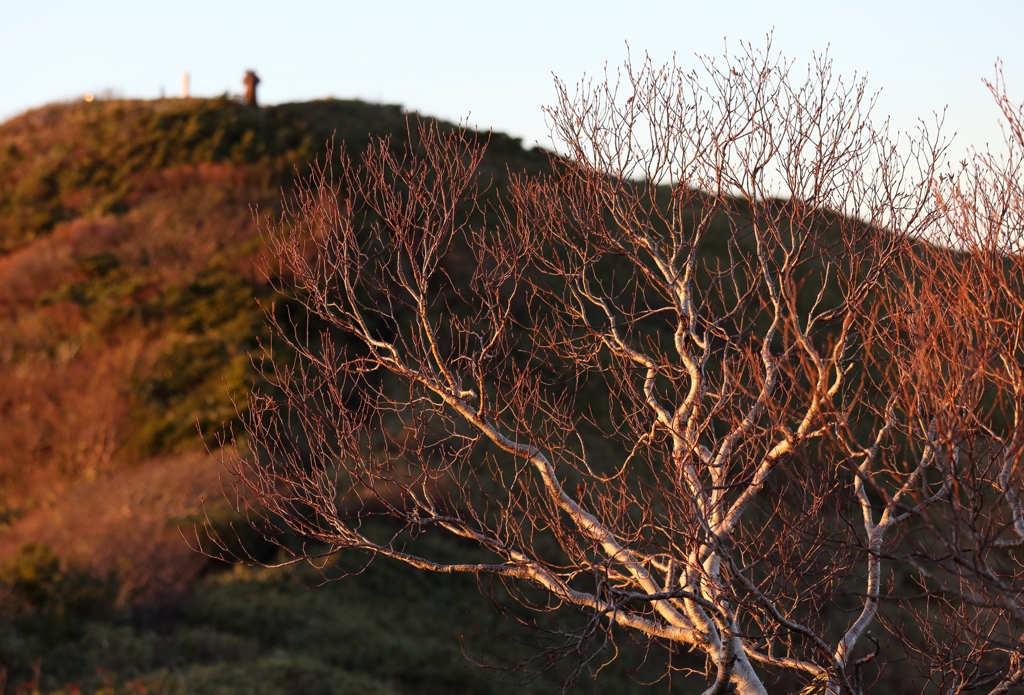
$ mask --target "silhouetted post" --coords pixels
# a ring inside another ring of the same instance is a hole
[[[248,105],[253,106],[257,106],[256,87],[260,81],[254,71],[250,70],[246,72],[243,82],[245,86],[245,100]]]

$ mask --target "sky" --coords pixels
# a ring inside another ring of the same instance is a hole
[[[91,0],[0,0],[0,121],[49,102],[81,98],[87,92],[137,98],[178,95],[183,71],[190,72],[192,96],[240,94],[245,69],[257,70],[261,103],[276,103],[332,97],[401,104],[409,110],[509,133],[530,145],[552,146],[542,107],[555,99],[553,75],[570,84],[621,65],[630,50],[635,58],[647,51],[658,64],[674,58],[683,67],[698,67],[697,55],[736,52],[744,41],[763,47],[770,32],[774,48],[800,65],[827,50],[840,76],[867,75],[870,89],[880,91],[878,112],[901,130],[946,109],[946,135],[955,135],[954,150],[1001,142],[997,111],[981,80],[995,76],[995,62],[1001,59],[1011,98],[1024,102],[1024,2],[988,0],[968,2],[891,0],[885,1],[710,0],[561,2],[557,0],[477,1],[310,2]]]

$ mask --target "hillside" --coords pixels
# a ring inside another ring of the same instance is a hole
[[[400,108],[334,100],[253,110],[225,99],[206,100],[116,101],[47,106],[0,125],[0,368],[6,388],[1,397],[0,517],[8,524],[50,501],[64,486],[155,457],[186,454],[202,448],[195,425],[212,437],[236,416],[227,394],[247,390],[254,377],[248,356],[263,330],[263,315],[254,300],[271,293],[259,263],[263,250],[253,214],[273,216],[298,170],[323,151],[333,136],[353,154],[363,150],[371,134],[391,136],[397,145],[406,137],[406,116]],[[492,148],[494,170],[544,164],[543,155],[523,152],[516,141],[496,135]]]
[[[250,530],[224,500],[220,469],[210,452],[227,433],[240,433],[250,387],[274,394],[251,363],[271,340],[265,310],[284,326],[330,330],[328,317],[307,316],[265,245],[255,218],[275,220],[296,179],[333,147],[357,155],[379,135],[400,148],[408,139],[408,117],[400,107],[333,100],[254,109],[226,99],[53,104],[0,125],[0,377],[5,388],[0,391],[0,692],[101,693],[449,693],[554,692],[582,652],[553,663],[545,658],[586,629],[578,614],[530,615],[499,586],[476,586],[472,578],[429,575],[381,560],[359,567],[360,556],[335,558],[351,576],[334,583],[310,566],[260,570],[224,564],[189,548],[207,540],[196,528],[208,519],[223,539],[243,535],[244,550],[267,565],[287,556]],[[827,256],[853,228],[868,241],[877,230],[824,209],[800,210],[799,202],[768,198],[762,205],[693,191],[681,223],[709,214],[696,283],[710,287],[713,270],[760,253],[750,229],[764,215],[785,228],[797,219],[821,232],[794,278],[800,314],[820,301],[838,304],[837,288],[822,285]],[[703,691],[704,659],[685,653],[664,654],[653,644],[622,633],[613,665],[597,669],[604,655],[583,669],[578,691],[638,692],[654,682],[669,692]],[[484,200],[503,194],[507,171],[543,171],[551,165],[547,154],[492,133],[482,173],[493,178]],[[670,335],[649,310],[657,290],[627,279],[618,291],[646,308],[632,329],[654,346]],[[467,249],[454,245],[443,261],[444,286],[458,289],[476,267]],[[624,254],[607,253],[596,272],[611,282],[636,275]],[[469,548],[429,533],[417,539],[433,557],[464,557]],[[830,600],[812,611],[824,630],[849,621],[846,604]],[[573,384],[581,403],[609,403],[604,377]],[[590,447],[610,467],[630,454],[603,436]],[[541,654],[526,671],[482,670],[471,659],[508,667]],[[654,188],[654,212],[669,208],[674,191]],[[393,536],[392,523],[362,519],[375,534]],[[881,688],[913,689],[898,671]],[[596,407],[594,425],[611,429],[612,416]],[[770,321],[755,302],[743,322]],[[293,361],[277,337],[274,355],[279,364]],[[563,377],[558,363],[544,362],[554,385]],[[823,323],[820,340],[832,340],[836,326]],[[500,617],[502,612],[518,615],[532,630]],[[400,306],[388,321],[408,324]],[[775,687],[799,687],[783,675]],[[386,264],[364,274],[382,278]],[[896,661],[904,654],[886,645]]]
[[[364,575],[314,590],[305,587],[323,582],[317,574],[231,568],[192,552],[182,538],[205,513],[226,526],[232,519],[222,501],[217,464],[204,448],[234,422],[257,375],[249,359],[266,333],[260,301],[287,306],[265,277],[264,248],[253,214],[274,217],[294,178],[314,158],[323,157],[329,140],[358,154],[373,136],[390,136],[397,146],[407,138],[406,114],[400,107],[331,100],[253,109],[223,98],[54,104],[0,124],[0,384],[0,655],[0,692],[207,693],[506,693],[523,679],[477,668],[463,658],[462,648],[498,664],[531,653],[492,633],[513,634],[468,580],[431,577],[376,562]],[[500,183],[507,170],[544,169],[548,156],[502,134],[492,134],[485,167]],[[639,687],[625,672],[641,663],[642,650],[601,677],[619,693]],[[532,681],[531,690],[545,693],[554,689],[558,673]]]

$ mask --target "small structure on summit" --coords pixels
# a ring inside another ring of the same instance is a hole
[[[248,70],[246,73],[243,81],[245,86],[245,102],[250,106],[257,107],[256,86],[260,81],[256,74],[253,70]]]

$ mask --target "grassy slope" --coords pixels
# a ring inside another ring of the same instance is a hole
[[[227,393],[244,392],[255,377],[247,358],[265,329],[255,298],[276,299],[254,265],[263,250],[249,206],[272,215],[296,168],[317,155],[334,132],[352,153],[365,147],[370,133],[404,139],[406,119],[400,108],[334,100],[254,110],[224,99],[145,102],[108,101],[47,106],[0,125],[0,384],[0,561],[6,562],[0,631],[0,678],[49,691],[195,693],[508,692],[516,683],[470,665],[461,654],[457,636],[464,634],[473,654],[494,643],[497,661],[528,653],[510,643],[477,634],[508,629],[467,579],[427,576],[379,562],[359,576],[312,591],[282,572],[211,567],[185,547],[177,532],[180,520],[196,517],[201,499],[218,499],[217,466],[202,452],[195,422],[211,433],[236,415]],[[494,172],[545,166],[546,158],[505,136],[494,135],[485,167]],[[639,650],[602,675],[601,690],[626,692],[638,686],[624,674],[643,654]],[[543,676],[528,689],[550,692],[558,678]]]
[[[271,298],[255,261],[264,250],[251,217],[253,206],[272,216],[278,208],[280,192],[334,134],[354,154],[364,149],[371,134],[405,139],[406,117],[399,107],[332,100],[254,110],[224,99],[145,102],[99,102],[44,107],[0,125],[0,377],[12,386],[0,397],[0,411],[9,425],[0,429],[0,448],[9,454],[0,466],[0,481],[15,498],[0,499],[0,518],[15,516],[38,502],[30,490],[41,485],[24,477],[91,476],[124,460],[185,451],[196,447],[195,422],[213,432],[234,413],[223,392],[243,390],[253,377],[247,358],[262,330],[262,315],[252,298]],[[523,151],[516,140],[494,135],[487,166],[493,171],[544,166],[543,154]]]

